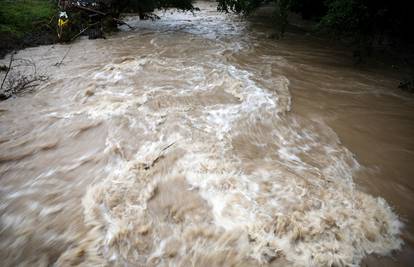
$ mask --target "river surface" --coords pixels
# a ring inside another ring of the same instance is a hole
[[[0,103],[0,254],[3,266],[323,266],[408,266],[413,263],[414,217],[414,97],[397,90],[398,75],[378,66],[355,68],[348,50],[335,47],[325,41],[292,32],[280,41],[269,38],[271,26],[259,16],[250,20],[215,12],[215,3],[201,2],[197,13],[161,12],[161,21],[141,21],[131,16],[128,21],[136,30],[124,30],[101,40],[81,39],[70,45],[41,46],[20,51],[15,57],[36,61],[38,72],[50,77],[31,92]]]

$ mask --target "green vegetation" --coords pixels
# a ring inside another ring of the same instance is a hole
[[[390,47],[399,44],[414,44],[414,37],[411,26],[411,15],[413,11],[411,1],[399,0],[390,1],[384,0],[218,0],[218,10],[226,12],[234,12],[248,15],[263,4],[273,3],[275,8],[274,19],[274,24],[280,37],[282,37],[288,24],[288,13],[293,12],[301,14],[304,19],[314,20],[318,25],[317,29],[339,39],[353,40],[354,45],[358,51],[357,56],[367,55],[374,45],[387,43]],[[9,49],[8,46],[16,47],[17,42],[24,43],[24,46],[40,44],[35,41],[38,37],[43,38],[43,43],[51,43],[55,34],[55,22],[49,23],[52,17],[56,14],[58,0],[0,0],[0,57],[2,50]],[[141,18],[155,18],[151,14],[155,9],[176,8],[183,10],[194,10],[191,0],[96,0],[109,10],[114,17],[118,17],[123,12],[138,12]],[[72,10],[69,12],[76,13],[76,11]],[[82,0],[88,2],[93,0]]]
[[[86,12],[70,5],[70,1],[66,0],[0,0],[0,58],[12,50],[30,46],[52,43],[58,41],[56,29],[58,9],[66,8],[69,14],[70,20],[68,32],[72,38],[84,30],[86,24],[90,22]],[[152,12],[157,9],[176,8],[180,10],[189,10],[191,11],[195,9],[192,4],[193,0],[79,0],[87,5],[97,1],[100,11],[111,15],[103,17],[102,22],[105,26],[105,30],[110,30],[117,26],[112,18],[118,18],[122,12],[138,12],[141,19],[158,18]]]
[[[338,38],[349,38],[354,40],[354,44],[358,47],[372,47],[374,43],[381,44],[386,42],[393,46],[397,43],[414,43],[414,36],[412,33],[412,20],[413,6],[412,1],[396,0],[392,1],[382,0],[269,0],[218,0],[218,10],[227,12],[232,11],[238,13],[249,14],[259,6],[273,2],[275,6],[275,25],[282,36],[287,24],[289,11],[301,14],[304,19],[312,19],[318,23],[317,29]]]
[[[53,43],[55,40],[56,30],[50,25],[50,21],[56,13],[57,9],[55,1],[49,0],[0,0],[0,58],[12,50],[30,46]]]
[[[46,0],[0,0],[0,34],[4,35],[7,34],[20,38],[25,34],[32,31],[41,24],[48,24],[50,20],[56,13],[56,5],[54,1]]]

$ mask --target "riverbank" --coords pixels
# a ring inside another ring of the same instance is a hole
[[[54,22],[58,9],[55,1],[47,0],[41,0],[25,1],[21,0],[13,1],[8,0],[0,2],[0,58],[2,58],[8,53],[14,50],[19,50],[23,48],[56,43],[57,41],[56,31]],[[302,19],[298,14],[292,13],[289,16],[289,24],[287,28],[287,34],[292,33],[315,37],[335,46],[342,46],[349,50],[350,55],[353,59],[356,65],[379,66],[403,72],[402,81],[407,80],[414,79],[414,47],[407,44],[401,44],[394,46],[387,44],[373,46],[370,55],[361,56],[358,52],[355,52],[355,47],[351,40],[337,39],[322,33],[315,30],[317,25],[316,22]],[[265,17],[270,21],[273,21],[274,6],[270,4],[256,10],[252,17],[258,14]],[[273,28],[275,24],[269,23]]]
[[[45,0],[35,0],[27,1],[18,0],[14,1],[0,1],[0,58],[2,58],[8,53],[12,51],[34,46],[50,44],[57,42],[55,30],[52,23],[54,17],[57,12],[57,7],[55,1]]]
[[[397,80],[392,88],[400,90],[410,94],[414,93],[414,45],[402,42],[397,42],[393,44],[385,42],[373,44],[368,54],[360,52],[352,39],[346,38],[339,38],[318,30],[318,25],[315,21],[303,19],[299,14],[294,13],[290,13],[285,35],[282,39],[278,40],[277,36],[277,32],[272,21],[274,10],[274,6],[271,4],[257,9],[254,13],[249,16],[248,21],[254,24],[258,23],[265,27],[268,39],[275,39],[275,42],[288,42],[293,37],[297,40],[299,36],[301,42],[311,45],[315,43],[325,44],[326,49],[334,48],[335,50],[342,51],[346,64],[352,66],[355,70],[359,70],[363,72],[373,72],[377,71],[382,72],[386,75],[391,75]],[[341,65],[345,62],[337,62]]]

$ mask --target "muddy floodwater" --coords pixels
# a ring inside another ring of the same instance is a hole
[[[202,11],[194,13],[161,12],[161,21],[141,21],[131,16],[128,21],[136,30],[127,29],[98,40],[80,39],[70,45],[55,45],[24,49],[14,57],[36,61],[37,71],[49,77],[31,92],[0,102],[0,255],[3,266],[382,266],[410,266],[414,261],[414,97],[397,89],[399,75],[382,66],[354,67],[348,49],[336,48],[328,42],[291,31],[283,40],[272,40],[269,20],[258,17],[249,20],[216,12],[216,3],[196,3]]]

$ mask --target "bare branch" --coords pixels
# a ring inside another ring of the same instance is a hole
[[[0,89],[3,89],[3,86],[10,71],[14,56],[14,52],[15,54],[14,50],[11,54],[11,55],[8,67],[4,78],[3,79],[2,83],[0,87]]]
[[[28,59],[14,58],[14,54],[12,54],[9,64],[9,67],[5,76],[3,79],[2,84],[0,90],[0,100],[4,100],[36,86],[41,82],[47,80],[47,76],[39,75],[37,73],[37,66],[33,61]]]

